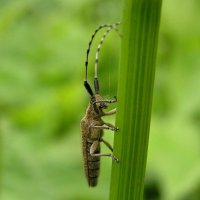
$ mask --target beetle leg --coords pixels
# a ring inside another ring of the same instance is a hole
[[[114,131],[118,131],[119,129],[120,128],[113,126],[115,125],[109,124],[111,123],[104,122],[105,125],[109,127]]]
[[[110,143],[106,141],[102,138],[101,137],[100,142],[103,142],[113,153],[113,149]]]
[[[116,108],[113,109],[107,112],[103,112],[103,116],[111,115],[116,114],[117,111]]]
[[[117,102],[117,98],[115,96],[114,99],[110,100],[108,99],[98,100],[93,102],[93,104],[100,103],[116,103]]]
[[[90,129],[92,128],[97,129],[103,129],[101,130],[105,129],[113,131],[117,131],[118,129],[118,128],[110,126],[102,126],[92,125],[91,124]]]
[[[118,162],[120,161],[112,154],[108,153],[102,153],[104,154],[100,153],[95,153],[95,152],[99,145],[99,141],[94,141],[90,148],[90,155],[93,156],[99,157],[102,156],[106,156],[111,157],[113,161]]]

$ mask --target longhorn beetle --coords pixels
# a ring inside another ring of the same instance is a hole
[[[111,30],[114,29],[118,32],[117,26],[121,23],[120,22],[113,24],[108,24],[102,25],[98,28],[97,28],[92,36],[87,50],[86,59],[85,65],[86,69],[84,84],[85,87],[90,96],[90,101],[86,111],[85,115],[81,121],[82,145],[84,164],[85,173],[89,186],[93,187],[97,185],[97,180],[99,175],[100,161],[100,156],[107,156],[112,158],[116,163],[120,161],[111,153],[100,153],[100,143],[103,142],[112,152],[114,148],[106,141],[102,138],[104,128],[115,132],[119,130],[118,128],[111,124],[103,121],[101,118],[103,116],[116,114],[116,108],[111,110],[107,112],[104,112],[104,109],[107,108],[108,104],[117,102],[116,96],[113,100],[106,99],[102,99],[104,98],[99,94],[99,85],[97,73],[98,65],[98,60],[101,47],[106,37]],[[90,85],[87,81],[87,75],[88,59],[90,51],[90,48],[94,38],[98,31],[106,27],[108,28],[104,33],[99,44],[96,52],[95,69],[94,81],[95,95],[93,92]]]

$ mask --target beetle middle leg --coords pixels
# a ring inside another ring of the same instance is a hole
[[[110,124],[109,123],[103,123],[106,125],[108,126],[105,126],[96,125],[92,125],[91,124],[90,129],[92,128],[97,129],[103,129],[101,130],[105,129],[113,131],[117,131],[120,130],[116,127]],[[109,124],[109,127],[108,125],[106,124]]]
[[[120,130],[118,129],[120,128],[113,126],[115,125],[109,124],[111,123],[104,122],[105,125],[116,131]]]
[[[111,157],[113,161],[118,162],[120,161],[112,154],[110,153],[96,153],[94,152],[98,149],[99,143],[99,141],[97,140],[93,142],[90,148],[90,155],[93,156],[99,157],[102,156],[106,156]]]

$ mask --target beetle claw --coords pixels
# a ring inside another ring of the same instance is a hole
[[[116,128],[112,128],[114,129],[112,130],[116,132],[120,130],[119,129],[118,127],[114,127]]]
[[[112,156],[113,161],[116,161],[114,162],[119,163],[119,159],[113,155]]]
[[[119,128],[117,127],[114,127],[112,128],[109,129],[116,132],[119,131]]]

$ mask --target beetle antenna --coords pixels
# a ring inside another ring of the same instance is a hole
[[[120,33],[119,32],[119,31],[116,27],[116,25],[116,24],[114,24],[108,28],[104,33],[101,39],[96,52],[95,68],[94,83],[95,90],[96,94],[99,94],[99,84],[97,72],[98,70],[98,65],[99,55],[101,48],[102,45],[106,37],[111,30],[114,29],[118,32],[120,36],[121,37],[122,37]],[[119,21],[119,24],[117,24],[118,26],[120,23]]]
[[[88,61],[89,55],[91,46],[94,38],[98,32],[99,31],[103,28],[108,27],[115,27],[119,25],[121,23],[119,22],[112,24],[105,24],[98,27],[94,32],[89,43],[86,55],[85,67],[86,69],[85,74],[84,85],[86,89],[91,96],[93,96],[93,92],[91,88],[91,87],[87,81],[87,77]]]

